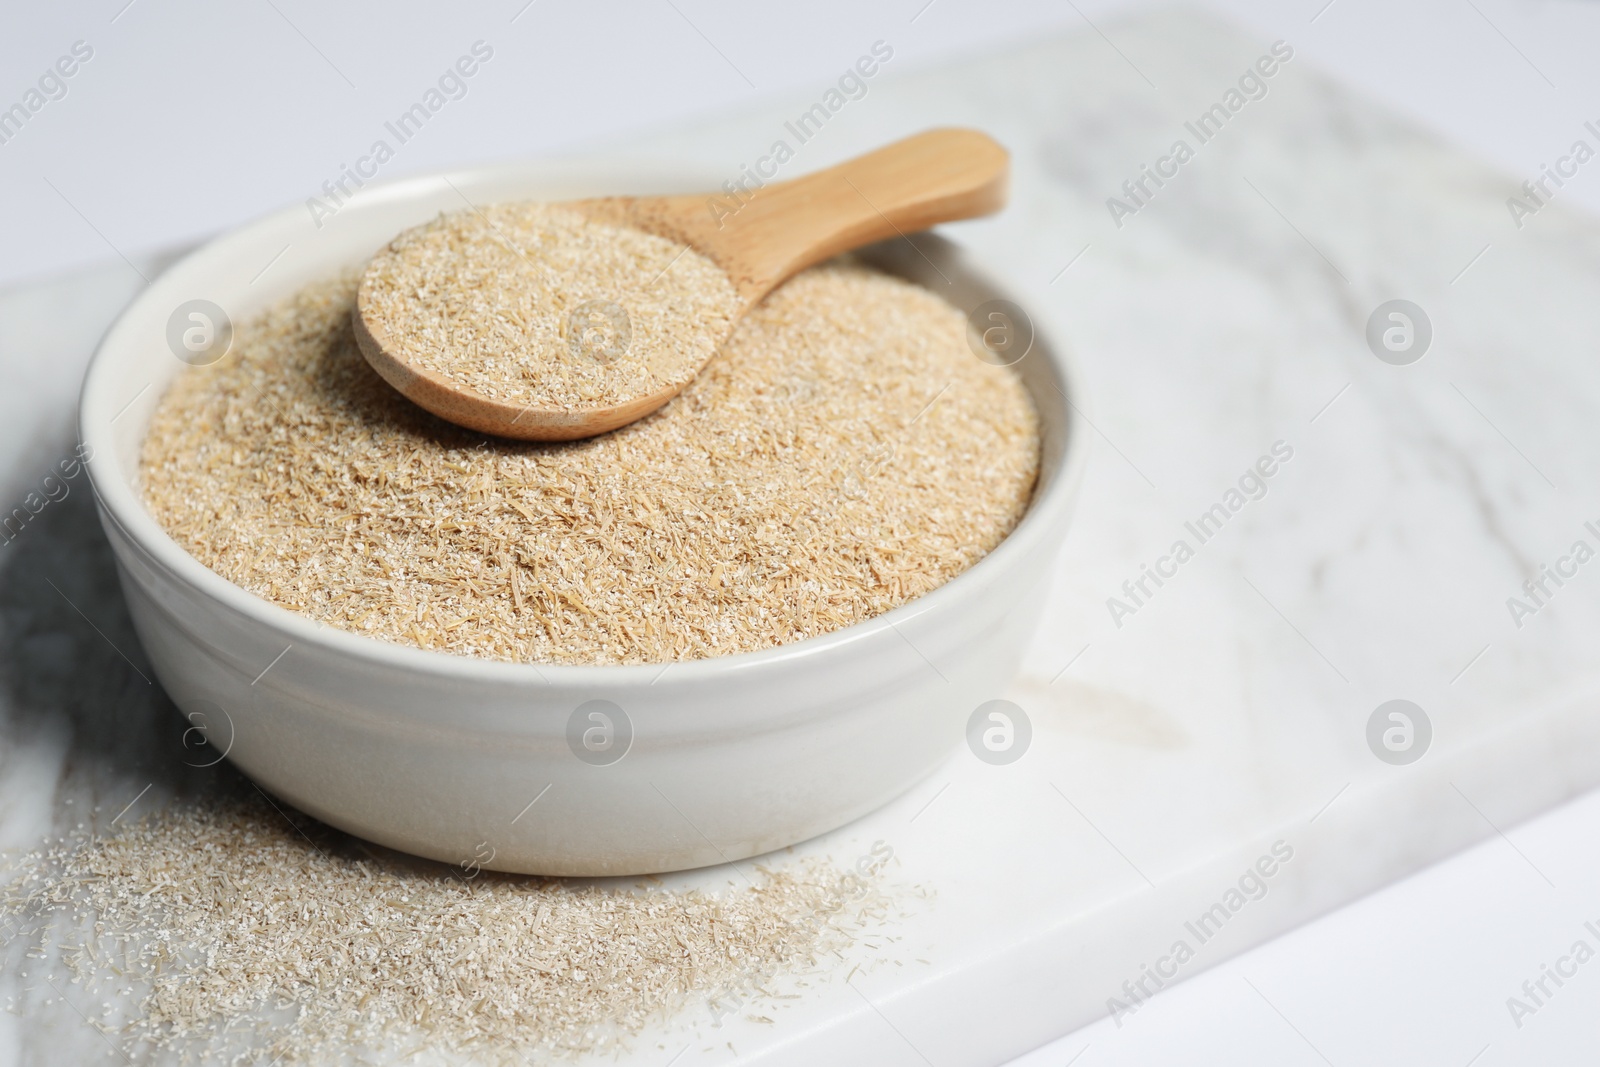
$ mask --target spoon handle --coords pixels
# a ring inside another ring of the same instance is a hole
[[[699,247],[728,271],[743,296],[754,302],[796,272],[840,253],[879,240],[921,231],[935,224],[992,213],[1004,206],[1008,188],[1009,154],[986,134],[970,129],[948,128],[926,131],[816,173],[761,188],[735,212],[722,218],[717,229],[704,231]]]

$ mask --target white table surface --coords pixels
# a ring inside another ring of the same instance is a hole
[[[1591,845],[1600,826],[1600,799],[1589,796],[1167,991],[1123,1028],[1100,1022],[1022,1060],[1026,1063],[1332,1062],[1585,1063],[1600,966],[1586,968],[1518,1029],[1504,1003],[1600,915],[1600,868]],[[337,74],[294,51],[310,43],[269,10],[262,17],[276,36],[239,16],[198,36],[193,15],[149,2],[120,13],[119,0],[98,21],[63,12],[34,13],[0,44],[1,65],[16,86],[76,38],[127,33],[122,52],[103,48],[105,84],[93,90],[85,80],[0,153],[0,189],[11,208],[0,276],[14,281],[105,258],[108,245],[139,262],[140,251],[213,230],[310,191],[378,113],[412,93],[406,77],[361,54],[355,24],[334,18],[322,49],[367,64],[359,82],[388,86],[356,107],[329,102]],[[1338,0],[1334,4],[1232,5],[1268,36],[1288,36],[1307,60],[1333,70],[1519,176],[1533,176],[1596,116],[1595,12],[1579,4],[1413,4],[1398,12],[1381,5]],[[1080,5],[1082,12],[940,1],[902,29],[906,11],[829,11],[762,27],[704,7],[681,5],[734,58],[723,69],[716,54],[696,52],[682,63],[693,75],[667,79],[632,62],[660,27],[630,29],[598,17],[547,28],[540,76],[577,75],[573,49],[592,57],[595,40],[614,71],[604,92],[565,99],[492,153],[480,147],[503,127],[509,104],[490,106],[405,162],[408,170],[514,155],[738,103],[751,75],[763,90],[812,84],[888,29],[903,33],[908,66],[1042,26],[1092,22],[1115,49],[1113,5]],[[235,54],[217,44],[233,32],[251,40],[257,62],[296,59],[276,98],[240,77],[207,94],[193,94],[161,53],[196,40],[211,44],[187,54],[197,62],[227,65]],[[474,39],[474,25],[392,31],[413,60],[427,37]],[[1590,167],[1561,192],[1566,204],[1600,205],[1599,167]],[[224,125],[237,129],[226,153],[184,155]],[[53,454],[60,426],[38,426],[12,440],[36,440],[40,461]],[[221,177],[203,167],[221,156],[252,160],[248,173]],[[691,25],[673,45],[681,57],[701,38]],[[190,182],[173,181],[188,163],[203,172]],[[770,45],[772,35],[792,31],[790,49]],[[517,23],[544,16],[542,3]]]

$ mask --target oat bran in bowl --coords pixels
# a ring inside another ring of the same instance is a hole
[[[139,461],[168,385],[184,367],[165,343],[170,319],[190,300],[210,300],[241,327],[309,285],[356,269],[393,234],[470,200],[558,199],[704,184],[621,171],[540,166],[497,168],[370,189],[317,230],[301,209],[288,209],[213,242],[170,270],[135,301],[101,343],[85,383],[80,420],[100,507],[135,623],[160,680],[184,711],[206,710],[236,764],[264,786],[331,825],[409,852],[452,863],[474,860],[501,870],[564,875],[635,874],[720,863],[779,848],[840,825],[884,803],[931,771],[960,742],[966,717],[1010,680],[1042,606],[1045,574],[1064,535],[1086,448],[1066,397],[1079,394],[1069,363],[1040,337],[1016,368],[1038,415],[1038,479],[1024,516],[981,559],[954,559],[947,574],[900,575],[902,597],[829,621],[814,590],[768,603],[672,604],[675,611],[704,610],[690,627],[612,645],[558,589],[511,589],[566,619],[541,649],[506,620],[448,618],[438,605],[410,603],[380,582],[364,592],[366,623],[342,616],[344,596],[325,596],[328,558],[298,560],[306,602],[284,607],[229,581],[184,550],[145,506]],[[919,236],[920,253],[894,241],[862,255],[871,266],[931,287],[963,312],[1000,296],[946,241]],[[210,562],[246,585],[261,529],[308,522],[291,478],[286,499],[267,509],[243,507]],[[860,459],[828,454],[811,465],[847,475],[829,488],[847,495],[808,520],[836,540],[853,493],[867,493],[884,442],[859,440]],[[361,473],[362,456],[325,448],[321,461],[338,469],[301,487],[315,493]],[[810,603],[751,644],[737,638],[772,611]],[[261,405],[298,403],[277,391],[285,382],[239,380]],[[614,743],[604,758],[585,758],[585,736],[597,729]],[[466,655],[447,636],[466,628],[485,642]],[[716,518],[719,486],[707,483],[697,507]],[[920,396],[936,397],[941,383],[916,383]],[[666,465],[637,484],[671,476]],[[307,430],[287,419],[281,433]]]

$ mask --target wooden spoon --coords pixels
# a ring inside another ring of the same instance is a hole
[[[599,222],[632,227],[685,244],[706,256],[725,272],[742,301],[741,314],[793,274],[836,255],[876,241],[926,229],[934,224],[993,213],[1006,203],[1009,154],[987,134],[955,128],[927,131],[816,173],[760,188],[740,206],[720,193],[653,197],[608,197],[560,204]],[[573,410],[535,408],[487,397],[432,370],[409,363],[386,342],[385,323],[359,297],[353,328],[364,357],[387,381],[414,402],[446,420],[485,433],[526,440],[570,440],[600,434],[632,422],[658,409],[681,390],[682,383],[655,392]]]

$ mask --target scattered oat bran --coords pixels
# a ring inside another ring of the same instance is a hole
[[[691,380],[728,332],[742,301],[724,271],[701,253],[637,229],[593,221],[573,211],[537,202],[514,202],[449,214],[403,233],[373,258],[362,279],[360,297],[364,319],[383,326],[386,349],[408,365],[431,370],[486,397],[543,410],[576,411],[678,388]]]
[[[371,1061],[363,1053],[430,1050],[468,1054],[476,1062],[545,1062],[548,1055],[614,1050],[648,1025],[682,1012],[695,1025],[711,1021],[715,1000],[737,990],[740,1002],[777,975],[805,984],[828,969],[820,960],[855,944],[877,949],[894,939],[885,930],[902,912],[874,879],[814,859],[790,862],[712,894],[640,885],[621,890],[485,872],[475,875],[376,849],[312,823],[301,832],[260,801],[212,799],[179,803],[107,837],[70,840],[21,860],[21,876],[0,889],[0,925],[27,941],[36,962],[58,954],[78,981],[52,987],[88,1009],[107,994],[137,999],[137,1013],[103,1025],[114,1048],[167,1052],[162,1062],[330,1063]]]
[[[741,319],[726,346],[680,395],[652,416],[596,439],[554,444],[509,442],[461,430],[418,409],[383,382],[359,355],[348,327],[354,277],[313,284],[237,330],[229,359],[181,372],[158,407],[142,455],[143,494],[155,517],[183,548],[220,575],[270,601],[347,630],[425,648],[511,661],[582,664],[661,663],[769,648],[843,628],[915,599],[972,566],[1008,535],[1027,507],[1038,468],[1038,423],[1030,400],[1015,373],[973,357],[962,314],[925,289],[858,267],[836,264],[810,269],[783,285]]]

